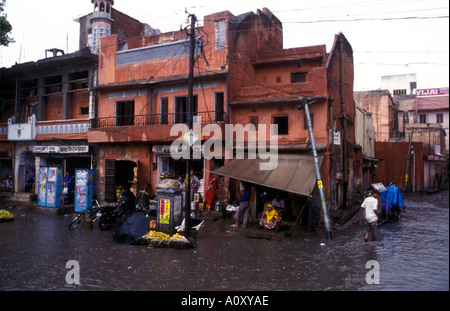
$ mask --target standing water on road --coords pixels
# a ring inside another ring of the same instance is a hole
[[[283,238],[283,231],[270,240],[249,238],[244,235],[227,234],[230,229],[231,219],[220,219],[224,223],[222,231],[218,230],[219,222],[209,222],[197,234],[197,248],[184,250],[115,244],[110,231],[102,231],[95,227],[91,230],[78,228],[72,232],[67,229],[73,216],[44,215],[35,208],[17,207],[11,211],[17,216],[14,222],[0,224],[0,290],[228,290],[288,291],[322,290],[449,290],[449,207],[448,190],[433,195],[421,194],[408,194],[404,199],[406,208],[399,221],[382,225],[380,229],[381,238],[374,247],[363,241],[363,228],[359,214],[342,229],[333,231],[333,241],[327,241],[324,232],[313,233],[302,230],[291,238]],[[66,284],[66,275],[69,271],[65,264],[70,260],[76,260],[79,264],[80,284]],[[370,282],[374,266],[365,266],[369,261],[378,263],[377,271],[378,285]]]

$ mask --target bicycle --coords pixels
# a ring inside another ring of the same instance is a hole
[[[69,226],[69,230],[72,230],[76,228],[81,222],[84,218],[90,218],[94,220],[92,221],[96,221],[100,216],[99,214],[101,210],[101,208],[97,200],[93,200],[93,202],[95,202],[97,206],[90,207],[77,214],[77,215],[72,221]]]

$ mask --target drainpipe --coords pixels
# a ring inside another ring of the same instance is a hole
[[[416,157],[415,148],[413,146],[413,162],[412,175],[411,173],[412,177],[412,192],[415,193],[415,173],[416,161]]]
[[[230,123],[229,116],[230,115],[229,108],[230,103],[229,96],[229,72],[227,72],[226,79],[226,124],[228,124]]]

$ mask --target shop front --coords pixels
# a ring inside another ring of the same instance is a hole
[[[116,191],[120,188],[124,188],[129,187],[132,192],[137,196],[139,190],[148,190],[154,182],[151,177],[150,158],[151,160],[151,149],[148,144],[140,143],[132,144],[105,144],[99,145],[95,157],[96,165],[94,168],[98,177],[98,181],[96,186],[98,198],[101,201],[112,202],[116,200]]]
[[[314,195],[316,183],[316,178],[312,155],[308,154],[278,154],[278,166],[272,170],[260,170],[261,159],[236,159],[232,160],[223,166],[213,171],[213,174],[230,178],[238,184],[230,187],[236,189],[240,189],[239,183],[243,183],[252,193],[250,195],[250,206],[254,205],[250,215],[255,217],[261,213],[265,202],[282,201],[284,206],[286,219],[295,218],[300,211],[301,202],[304,202],[309,195]],[[323,155],[319,155],[319,166],[321,166],[323,159]],[[233,194],[236,200],[238,197],[237,193]]]
[[[2,142],[0,145],[0,192],[8,192],[12,190],[6,184],[5,180],[13,176],[13,147],[12,143],[6,142]]]
[[[81,142],[75,145],[58,145],[47,142],[41,144],[29,143],[16,143],[15,148],[15,156],[14,179],[15,192],[22,192],[37,193],[37,189],[34,184],[38,178],[38,174],[40,167],[47,167],[52,166],[62,168],[64,175],[66,171],[71,176],[75,176],[75,170],[82,168],[91,169],[92,157],[91,149],[88,144]]]

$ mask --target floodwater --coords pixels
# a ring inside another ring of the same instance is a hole
[[[60,216],[41,213],[32,208],[16,207],[12,212],[17,216],[14,222],[0,224],[0,290],[171,290],[234,291],[238,290],[277,291],[370,290],[449,290],[449,191],[442,191],[436,194],[409,194],[404,199],[406,207],[399,222],[383,224],[380,229],[381,240],[373,247],[363,241],[363,228],[358,215],[342,229],[333,231],[333,241],[327,241],[323,232],[311,233],[304,230],[296,230],[292,238],[285,238],[282,231],[270,240],[246,237],[242,228],[234,229],[229,227],[233,219],[222,219],[208,222],[197,234],[197,248],[182,250],[135,245],[131,246],[118,244],[113,241],[110,231],[100,231],[97,226],[90,230],[78,228],[72,232],[66,229],[73,215]],[[78,260],[80,268],[80,284],[66,284],[66,275],[70,269],[65,267],[68,260]],[[373,260],[378,263],[379,284],[369,284],[373,266],[366,267],[366,262]]]

